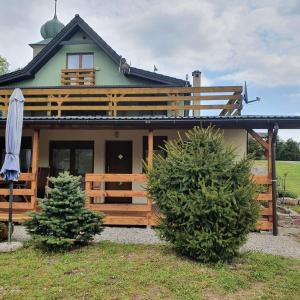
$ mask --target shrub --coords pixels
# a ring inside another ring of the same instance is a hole
[[[295,192],[291,191],[288,190],[284,191],[280,189],[278,191],[278,197],[286,197],[296,199],[298,198],[298,196]]]
[[[205,129],[195,128],[187,132],[184,140],[180,137],[178,141],[167,141],[166,146],[167,156],[154,155],[154,165],[152,170],[148,170],[149,181],[148,186],[149,191],[162,214],[158,228],[160,236],[166,240],[171,242],[180,253],[203,262],[212,262],[230,260],[236,255],[239,248],[246,240],[247,234],[255,227],[258,216],[259,206],[256,200],[256,186],[251,179],[251,160],[246,157],[238,161],[233,149],[224,144],[222,134],[212,128]]]
[[[31,213],[32,218],[24,223],[29,234],[33,236],[34,240],[49,250],[67,250],[77,245],[81,245],[86,244],[92,240],[95,234],[99,234],[103,230],[102,223],[103,215],[94,213],[84,208],[85,199],[85,195],[80,186],[81,182],[80,177],[72,176],[67,172],[59,174],[58,178],[50,177],[49,180],[53,187],[46,187],[51,198],[39,200],[39,206],[42,212]]]
[[[8,239],[8,228],[6,224],[2,222],[0,222],[0,242],[5,241]]]

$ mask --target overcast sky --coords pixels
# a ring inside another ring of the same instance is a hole
[[[58,17],[65,25],[78,13],[117,53],[125,57],[134,66],[153,71],[154,63],[158,68],[158,72],[184,79],[187,72],[191,80],[191,72],[197,68],[203,73],[203,85],[242,84],[247,79],[249,97],[262,96],[262,102],[247,105],[244,109],[244,114],[300,115],[300,0],[146,0],[58,0]],[[32,57],[32,50],[27,44],[42,40],[39,30],[42,24],[53,17],[54,7],[54,0],[0,0],[0,54],[9,61],[12,70],[26,65]],[[292,137],[300,141],[300,131],[281,131],[280,135],[285,138]]]

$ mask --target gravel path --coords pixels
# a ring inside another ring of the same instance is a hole
[[[293,231],[282,229],[279,236],[275,237],[270,233],[251,233],[246,244],[241,249],[242,252],[250,250],[258,251],[270,254],[279,255],[289,257],[300,258],[300,230],[296,229]],[[160,244],[165,243],[159,239],[153,229],[137,228],[113,227],[105,227],[105,229],[100,236],[96,236],[95,242],[106,240],[119,243],[149,244]],[[29,240],[30,238],[26,233],[24,227],[20,226],[15,226],[15,229],[13,239],[19,241]],[[291,235],[291,234],[299,238],[297,242]]]

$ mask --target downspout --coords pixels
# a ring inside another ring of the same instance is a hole
[[[277,123],[275,123],[273,127],[273,134],[271,144],[272,166],[272,205],[273,225],[273,235],[276,236],[278,235],[278,229],[277,210],[277,193],[276,188],[277,183],[276,176],[276,141],[279,127]]]

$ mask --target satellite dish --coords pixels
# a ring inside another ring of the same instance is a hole
[[[243,97],[246,104],[247,104],[255,102],[258,102],[262,99],[259,97],[255,97],[257,98],[253,100],[249,100],[248,98],[247,85],[246,81],[245,80],[244,89],[244,95]]]

